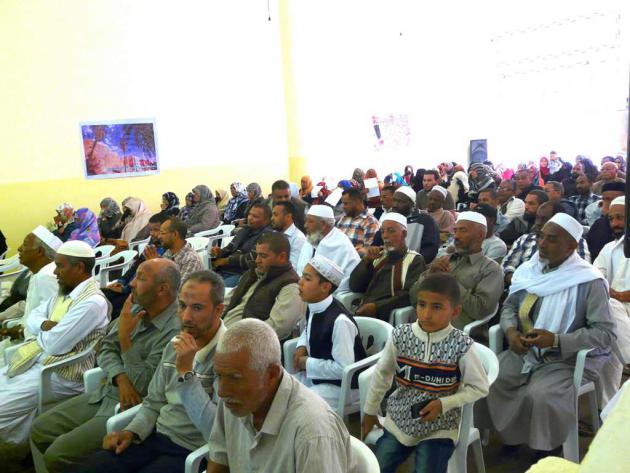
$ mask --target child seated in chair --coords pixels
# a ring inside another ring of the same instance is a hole
[[[395,390],[388,399],[383,435],[376,443],[376,454],[382,473],[394,472],[415,449],[415,472],[445,473],[457,440],[462,406],[488,395],[489,383],[483,366],[475,352],[472,339],[463,332],[453,327],[450,322],[461,313],[459,284],[451,274],[435,273],[423,280],[417,291],[417,322],[398,326],[394,329],[376,366],[365,404],[362,425],[362,438],[366,437],[375,426],[381,427],[377,415],[380,404],[395,378]]]
[[[301,299],[308,304],[306,315],[307,323],[298,340],[292,366],[301,382],[319,394],[333,409],[337,409],[341,388],[342,375],[345,367],[366,357],[366,353],[360,339],[358,326],[353,318],[341,303],[334,299],[332,295],[344,277],[343,270],[331,260],[318,254],[306,265],[299,283],[299,291]],[[354,388],[358,387],[355,382]]]

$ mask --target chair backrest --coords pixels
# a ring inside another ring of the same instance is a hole
[[[383,350],[393,328],[389,323],[370,317],[354,317],[358,327],[361,340],[366,352],[368,356],[375,354]]]
[[[133,242],[129,243],[129,250],[135,250],[140,255],[146,246],[150,241],[150,237],[144,240],[140,240]]]
[[[376,368],[375,364],[359,374],[358,380],[360,400],[360,407],[361,417],[363,416],[364,406],[371,381],[374,372]]]
[[[205,251],[209,243],[209,239],[205,237],[200,237],[194,236],[196,237],[192,237],[186,238],[186,241],[191,244],[192,247],[194,251],[199,252]]]
[[[95,251],[95,255],[97,259],[104,258],[110,256],[112,252],[116,247],[113,245],[103,245],[94,249]]]
[[[7,263],[0,265],[0,273],[5,273],[5,272],[14,270],[21,267],[21,264],[19,260],[19,258],[16,254],[16,256],[6,260],[3,260]]]
[[[370,448],[358,439],[351,436],[350,439],[351,449],[354,461],[357,467],[357,473],[380,473],[379,465],[376,457]]]
[[[13,262],[19,259],[19,254],[17,253],[12,256],[8,258],[4,259],[0,258],[0,266],[4,266]],[[6,251],[3,257],[4,258],[8,252],[9,250]]]
[[[474,345],[476,353],[482,363],[488,378],[489,383],[491,386],[498,377],[499,369],[499,362],[497,357],[494,352],[487,347],[479,343],[475,342]]]

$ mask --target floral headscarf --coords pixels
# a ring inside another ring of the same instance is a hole
[[[229,222],[235,219],[237,212],[239,206],[244,202],[248,200],[247,191],[245,187],[242,183],[238,182],[233,182],[230,187],[235,189],[236,195],[229,200],[225,208],[224,215],[224,220]]]
[[[77,228],[71,232],[69,240],[79,240],[84,242],[94,248],[99,243],[101,238],[98,227],[96,215],[90,210],[86,208],[76,210],[74,218]]]

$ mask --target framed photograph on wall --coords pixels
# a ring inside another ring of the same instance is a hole
[[[130,177],[155,174],[159,174],[159,164],[155,128],[155,119],[133,119],[127,120],[88,122],[80,123],[80,127],[83,162],[86,179],[96,179]]]

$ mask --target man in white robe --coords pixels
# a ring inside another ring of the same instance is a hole
[[[576,220],[564,213],[558,213],[542,228],[538,240],[539,251],[516,270],[501,315],[501,327],[511,347],[499,355],[499,374],[487,398],[479,403],[479,410],[476,421],[495,428],[504,444],[511,446],[526,444],[544,454],[564,444],[570,425],[575,422],[575,392],[573,385],[575,358],[580,349],[592,349],[586,361],[585,377],[596,380],[600,369],[607,363],[611,355],[610,347],[615,339],[615,325],[608,302],[608,285],[598,270],[578,256],[575,251],[584,228]]]
[[[600,376],[600,382],[602,390],[602,407],[604,407],[620,388],[623,365],[630,363],[630,259],[626,258],[623,250],[625,226],[625,195],[616,198],[611,202],[608,213],[608,217],[615,239],[604,246],[593,264],[600,270],[610,285],[610,301],[611,312],[617,324],[616,333],[615,356],[611,357],[611,363],[606,365]]]
[[[297,269],[298,275],[302,275],[305,265],[316,255],[320,255],[330,259],[344,271],[344,277],[336,292],[349,291],[349,279],[350,275],[361,259],[348,237],[335,227],[334,214],[332,208],[326,205],[313,205],[306,214],[305,228],[307,232],[307,240],[304,244],[298,260]]]
[[[95,261],[94,250],[82,241],[69,241],[60,246],[55,257],[55,271],[59,284],[59,293],[37,307],[29,315],[26,328],[32,335],[10,355],[7,366],[0,371],[0,448],[26,443],[32,422],[37,410],[41,372],[43,367],[96,344],[105,333],[109,319],[109,306],[91,273]],[[84,370],[94,367],[95,355],[84,360],[56,370],[51,376],[51,388],[55,398],[60,399],[81,393],[83,389],[82,377]]]

